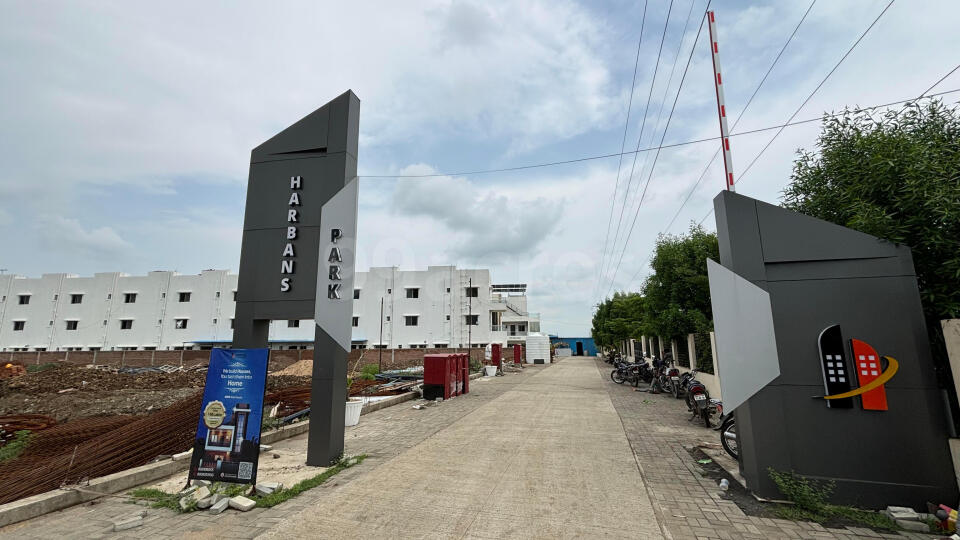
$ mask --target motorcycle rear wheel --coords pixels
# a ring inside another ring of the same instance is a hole
[[[738,455],[739,451],[737,438],[735,417],[731,415],[725,419],[721,425],[720,432],[721,443],[725,451],[733,458],[739,460]]]
[[[681,395],[681,390],[679,382],[671,380],[671,391],[675,399],[680,399]]]

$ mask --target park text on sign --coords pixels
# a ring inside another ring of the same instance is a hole
[[[290,178],[290,185],[291,193],[289,199],[286,219],[287,223],[286,236],[287,241],[283,250],[281,265],[281,273],[280,288],[281,292],[289,292],[292,287],[292,278],[286,275],[294,275],[294,264],[295,250],[294,246],[298,231],[296,225],[299,221],[299,210],[298,208],[301,204],[300,196],[302,187],[302,176],[294,176]]]
[[[342,281],[341,271],[342,255],[339,246],[336,245],[342,236],[342,229],[335,228],[331,230],[331,241],[334,245],[331,249],[328,259],[329,266],[328,271],[328,279],[333,282],[337,282]],[[327,291],[328,299],[338,300],[341,298],[340,291],[342,283],[329,283]]]

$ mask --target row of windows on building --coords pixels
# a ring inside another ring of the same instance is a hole
[[[73,319],[65,321],[65,329],[69,331],[75,331],[79,329],[79,320]],[[119,319],[119,325],[121,330],[132,330],[134,319]],[[174,325],[175,329],[187,329],[188,325],[189,319],[183,318],[181,319],[174,319]],[[26,321],[13,321],[13,331],[24,331],[26,326]],[[102,326],[106,326],[108,321],[103,319]],[[47,326],[52,326],[54,321],[50,321]],[[231,328],[233,328],[233,319],[231,319]],[[157,324],[162,324],[162,318]],[[217,318],[212,321],[217,324]]]
[[[419,288],[409,287],[405,288],[405,297],[413,300],[419,298]],[[478,287],[465,287],[465,297],[478,297]],[[353,299],[360,299],[361,289],[354,289]],[[392,288],[387,288],[387,295],[392,294]],[[451,289],[447,287],[445,292],[450,293]]]
[[[404,318],[405,326],[415,327],[419,325],[419,315],[405,315]],[[464,325],[477,326],[479,323],[479,315],[464,315]],[[352,327],[359,327],[359,316],[352,316]],[[385,322],[390,322],[391,318],[389,315],[385,317]],[[450,321],[450,315],[446,315],[446,320]]]
[[[192,292],[178,292],[178,302],[183,303],[191,302]],[[123,293],[124,303],[129,304],[136,303],[138,293]],[[80,293],[72,293],[70,296],[70,304],[82,304],[84,294]],[[17,295],[19,305],[29,305],[32,295],[30,294]],[[237,295],[237,291],[232,291],[234,303],[236,301]],[[59,298],[59,294],[54,294],[52,300],[56,302]],[[108,293],[106,300],[112,300],[112,293]],[[5,302],[7,297],[2,295],[0,302]],[[165,299],[167,293],[161,293],[161,299]],[[217,299],[222,295],[218,290],[216,294]]]
[[[430,344],[425,343],[421,344],[409,344],[407,348],[412,349],[423,349],[432,348],[443,349],[450,348],[450,344],[446,342],[438,342]],[[351,344],[351,349],[385,349],[389,348],[387,344],[379,345],[374,344],[369,346],[365,343],[358,343],[356,342]],[[471,348],[485,348],[488,343],[472,343]],[[403,344],[397,344],[396,349],[404,349]],[[459,344],[456,348],[466,348],[463,344]],[[298,346],[291,346],[290,349],[296,349]],[[308,347],[300,347],[304,349]]]
[[[404,317],[405,326],[415,327],[419,325],[419,315],[408,315]],[[479,315],[464,315],[464,324],[476,327],[479,323]],[[189,318],[179,318],[174,320],[174,329],[188,329]],[[79,329],[79,319],[65,320],[65,329],[69,331],[75,331]],[[121,330],[131,330],[133,327],[134,319],[119,319],[119,325]],[[19,320],[13,322],[13,331],[24,331],[26,326],[26,321]],[[300,320],[288,320],[287,323],[288,328],[300,328]],[[352,327],[359,327],[359,316],[352,316]],[[230,318],[230,328],[234,330],[234,319]],[[106,326],[109,322],[103,319],[102,326]],[[218,319],[214,318],[212,321],[214,325],[218,323]],[[386,322],[390,322],[391,317],[386,315]],[[162,318],[156,323],[159,325],[163,323]],[[49,321],[48,325],[52,326],[55,321]],[[446,315],[446,320],[450,320],[450,315]]]
[[[415,299],[419,298],[419,288],[405,288],[406,298]],[[73,293],[70,296],[70,304],[81,304],[85,295],[81,293]],[[30,294],[20,294],[18,297],[18,305],[29,305],[32,295]],[[124,297],[124,303],[136,303],[138,293],[123,293]],[[478,297],[478,287],[465,287],[465,297]],[[191,292],[178,292],[178,301],[182,303],[191,301]],[[360,298],[361,289],[354,289],[354,299]],[[235,303],[237,299],[237,292],[232,290],[233,300]],[[53,301],[57,301],[59,296],[58,294],[53,294]],[[107,293],[107,300],[112,300],[112,293]],[[0,302],[6,302],[6,296],[1,296]],[[392,294],[392,288],[387,288],[387,294]],[[218,299],[222,294],[218,291],[215,294]],[[166,298],[166,293],[161,293],[161,299]],[[446,292],[450,293],[450,288],[446,287]]]

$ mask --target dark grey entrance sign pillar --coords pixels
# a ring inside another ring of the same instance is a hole
[[[316,323],[307,464],[325,466],[335,461],[343,452],[346,364],[350,341],[358,185],[356,179],[360,100],[349,90],[253,149],[251,154],[234,327],[233,346],[240,348],[267,348],[270,320],[314,319]]]
[[[835,502],[875,508],[891,504],[923,508],[926,502],[956,502],[958,494],[949,447],[945,404],[937,386],[910,249],[856,231],[726,191],[714,198],[721,265],[769,293],[780,375],[736,409],[742,473],[750,489],[767,498],[782,497],[768,475],[768,468],[836,482]],[[879,410],[859,395],[829,406],[821,396],[835,388],[857,389],[889,366],[861,346],[869,343],[880,357],[894,357],[900,368],[884,386],[886,410]],[[759,340],[749,327],[741,329],[733,339]],[[723,350],[719,350],[718,363],[725,362]]]

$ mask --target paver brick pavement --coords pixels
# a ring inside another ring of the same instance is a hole
[[[598,358],[594,360],[603,377],[604,384],[621,419],[625,433],[632,447],[656,511],[663,521],[666,534],[676,540],[699,536],[715,538],[778,538],[827,539],[882,538],[932,538],[928,535],[912,533],[878,533],[866,528],[847,527],[840,529],[826,528],[816,523],[748,516],[734,503],[723,499],[722,492],[713,480],[699,474],[694,460],[686,449],[704,444],[714,445],[720,442],[718,433],[696,422],[688,421],[690,415],[683,400],[677,400],[670,394],[652,394],[636,391],[630,386],[613,383],[609,376],[611,367]]]

